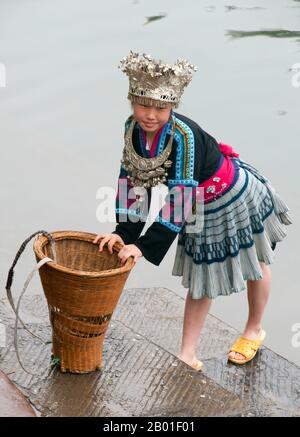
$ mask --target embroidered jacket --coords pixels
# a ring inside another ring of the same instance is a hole
[[[127,173],[121,165],[118,183],[118,191],[116,201],[116,229],[112,232],[121,236],[125,244],[135,244],[141,251],[144,257],[150,262],[156,265],[160,264],[178,233],[182,230],[195,199],[197,186],[211,177],[218,167],[222,155],[217,141],[193,121],[185,116],[174,113],[176,125],[171,154],[168,159],[172,160],[172,166],[167,169],[168,173],[166,184],[169,190],[163,206],[154,221],[143,236],[140,236],[145,225],[151,202],[151,187],[147,191],[148,199],[143,210],[134,208],[132,203],[136,202],[135,195],[130,195],[129,191],[132,187],[127,179]],[[145,144],[145,136],[143,130],[137,123],[134,129],[132,140],[133,146],[138,154],[145,157],[156,156],[161,153],[168,142],[171,131],[171,125],[170,120],[158,133],[158,137],[154,141],[150,151]],[[130,124],[129,118],[125,124],[125,132]],[[177,205],[184,205],[183,210]],[[124,205],[124,196],[127,200]],[[184,199],[183,203],[181,195]]]

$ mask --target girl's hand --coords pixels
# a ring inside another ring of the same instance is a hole
[[[130,245],[126,245],[119,251],[118,256],[121,260],[122,265],[124,265],[128,257],[133,256],[134,258],[134,263],[136,263],[139,258],[143,256],[142,253],[138,247],[133,244],[128,244]]]
[[[111,234],[98,234],[94,240],[93,241],[94,244],[98,243],[101,239],[101,241],[99,245],[99,249],[100,253],[103,249],[103,247],[107,242],[108,244],[108,249],[111,254],[112,254],[113,251],[112,248],[116,242],[118,242],[125,246],[125,244],[123,240],[119,235],[110,233]]]

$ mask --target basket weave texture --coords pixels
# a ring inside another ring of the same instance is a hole
[[[111,318],[134,262],[130,256],[122,267],[118,254],[122,246],[119,242],[115,244],[111,255],[106,246],[99,253],[99,244],[93,244],[96,235],[91,233],[72,231],[58,231],[50,234],[54,240],[55,259],[47,236],[39,235],[36,239],[33,247],[37,262],[46,256],[56,260],[40,267],[39,273],[49,309],[50,320],[52,327],[53,355],[59,358],[60,368],[62,372],[83,373],[89,372],[102,368],[102,361],[103,341]]]

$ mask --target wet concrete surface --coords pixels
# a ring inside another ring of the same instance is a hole
[[[41,416],[98,416],[113,417],[154,416],[159,417],[228,416],[300,416],[300,368],[263,346],[253,361],[241,367],[228,363],[226,357],[227,350],[238,334],[235,330],[213,316],[209,315],[199,343],[199,357],[204,363],[204,371],[199,373],[176,358],[180,341],[183,317],[184,299],[165,288],[124,289],[105,338],[102,370],[82,375],[62,374],[57,367],[51,367],[51,332],[45,298],[39,295],[24,298],[22,317],[32,331],[43,337],[47,344],[42,343],[28,334],[22,327],[18,329],[19,352],[25,368],[36,375],[25,373],[17,362],[13,344],[13,331],[14,317],[5,299],[0,300],[0,319],[6,324],[7,344],[5,348],[0,349],[0,368],[7,373]]]

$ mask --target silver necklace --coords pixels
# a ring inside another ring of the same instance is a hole
[[[136,121],[132,120],[131,124],[128,129],[125,135],[125,145],[123,151],[123,157],[121,161],[123,167],[128,173],[127,177],[133,187],[150,188],[166,181],[167,169],[171,167],[172,163],[168,158],[172,150],[172,146],[175,130],[175,120],[173,116],[171,116],[172,124],[172,129],[168,143],[162,153],[155,157],[151,158],[140,157],[135,150],[132,143],[132,137],[133,131]],[[139,190],[135,190],[137,193]]]

